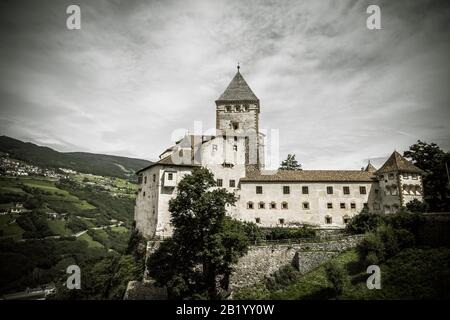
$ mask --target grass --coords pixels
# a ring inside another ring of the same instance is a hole
[[[121,233],[126,233],[130,231],[125,227],[121,226],[120,226],[116,227],[111,227],[111,231]]]
[[[66,227],[66,222],[61,220],[48,220],[48,225],[49,227],[52,232],[58,235],[65,236],[72,235],[73,233],[71,230]]]
[[[24,231],[16,222],[10,223],[15,219],[10,215],[6,215],[4,216],[0,216],[0,231],[1,229],[0,239],[5,240],[3,239],[11,238],[15,240],[19,240],[22,239],[22,234],[23,236]]]
[[[78,240],[85,241],[88,243],[88,247],[91,248],[104,248],[102,244],[98,242],[93,240],[91,236],[86,233],[83,234],[83,235],[78,238]]]

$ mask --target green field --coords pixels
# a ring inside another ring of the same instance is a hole
[[[78,240],[85,241],[88,243],[88,247],[91,248],[103,248],[103,246],[102,244],[98,242],[93,240],[91,236],[86,233],[84,234],[78,238]]]
[[[65,221],[59,220],[48,220],[48,225],[51,231],[58,235],[64,236],[68,236],[73,234],[73,232],[69,229],[66,226],[66,225]]]
[[[0,216],[0,238],[1,240],[9,238],[16,240],[20,240],[24,231],[16,222],[11,222],[15,220],[13,219],[15,218],[10,215],[6,215],[4,216]]]
[[[112,226],[111,231],[121,233],[126,233],[130,231],[126,228],[122,226],[117,226],[119,227],[113,227]]]

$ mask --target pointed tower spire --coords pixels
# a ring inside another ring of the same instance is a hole
[[[377,170],[371,163],[370,158],[368,161],[368,164],[364,170],[364,171],[373,173],[374,172]]]
[[[250,103],[256,103],[259,107],[259,100],[250,88],[240,72],[240,67],[239,62],[237,66],[237,71],[234,77],[228,86],[222,94],[216,101],[216,105],[226,104],[234,102],[239,103],[245,102]]]

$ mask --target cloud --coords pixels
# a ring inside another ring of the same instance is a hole
[[[79,1],[82,14],[82,30],[70,31],[65,28],[66,8],[70,1],[46,1],[35,2],[7,1],[2,4],[0,30],[3,46],[0,56],[1,133],[43,144],[50,144],[60,150],[108,153],[154,159],[169,145],[172,132],[177,128],[193,129],[194,120],[202,120],[204,128],[215,127],[215,100],[224,90],[234,74],[238,60],[245,78],[261,101],[261,127],[280,129],[281,155],[296,153],[304,168],[360,168],[368,158],[386,157],[395,149],[404,150],[418,139],[435,141],[447,150],[450,145],[448,84],[450,75],[447,59],[449,52],[449,5],[444,1],[252,1],[136,1]],[[370,31],[365,26],[367,5],[380,4],[382,15],[382,30]]]

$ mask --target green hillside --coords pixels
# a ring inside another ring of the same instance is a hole
[[[66,168],[85,173],[91,173],[97,175],[119,177],[134,180],[135,178],[134,172],[142,168],[151,164],[151,162],[146,160],[116,156],[78,152],[69,152],[67,153],[59,152],[47,147],[43,147],[32,143],[27,143],[5,136],[0,136],[0,152],[9,153],[10,157],[28,162],[41,167],[52,168]]]

